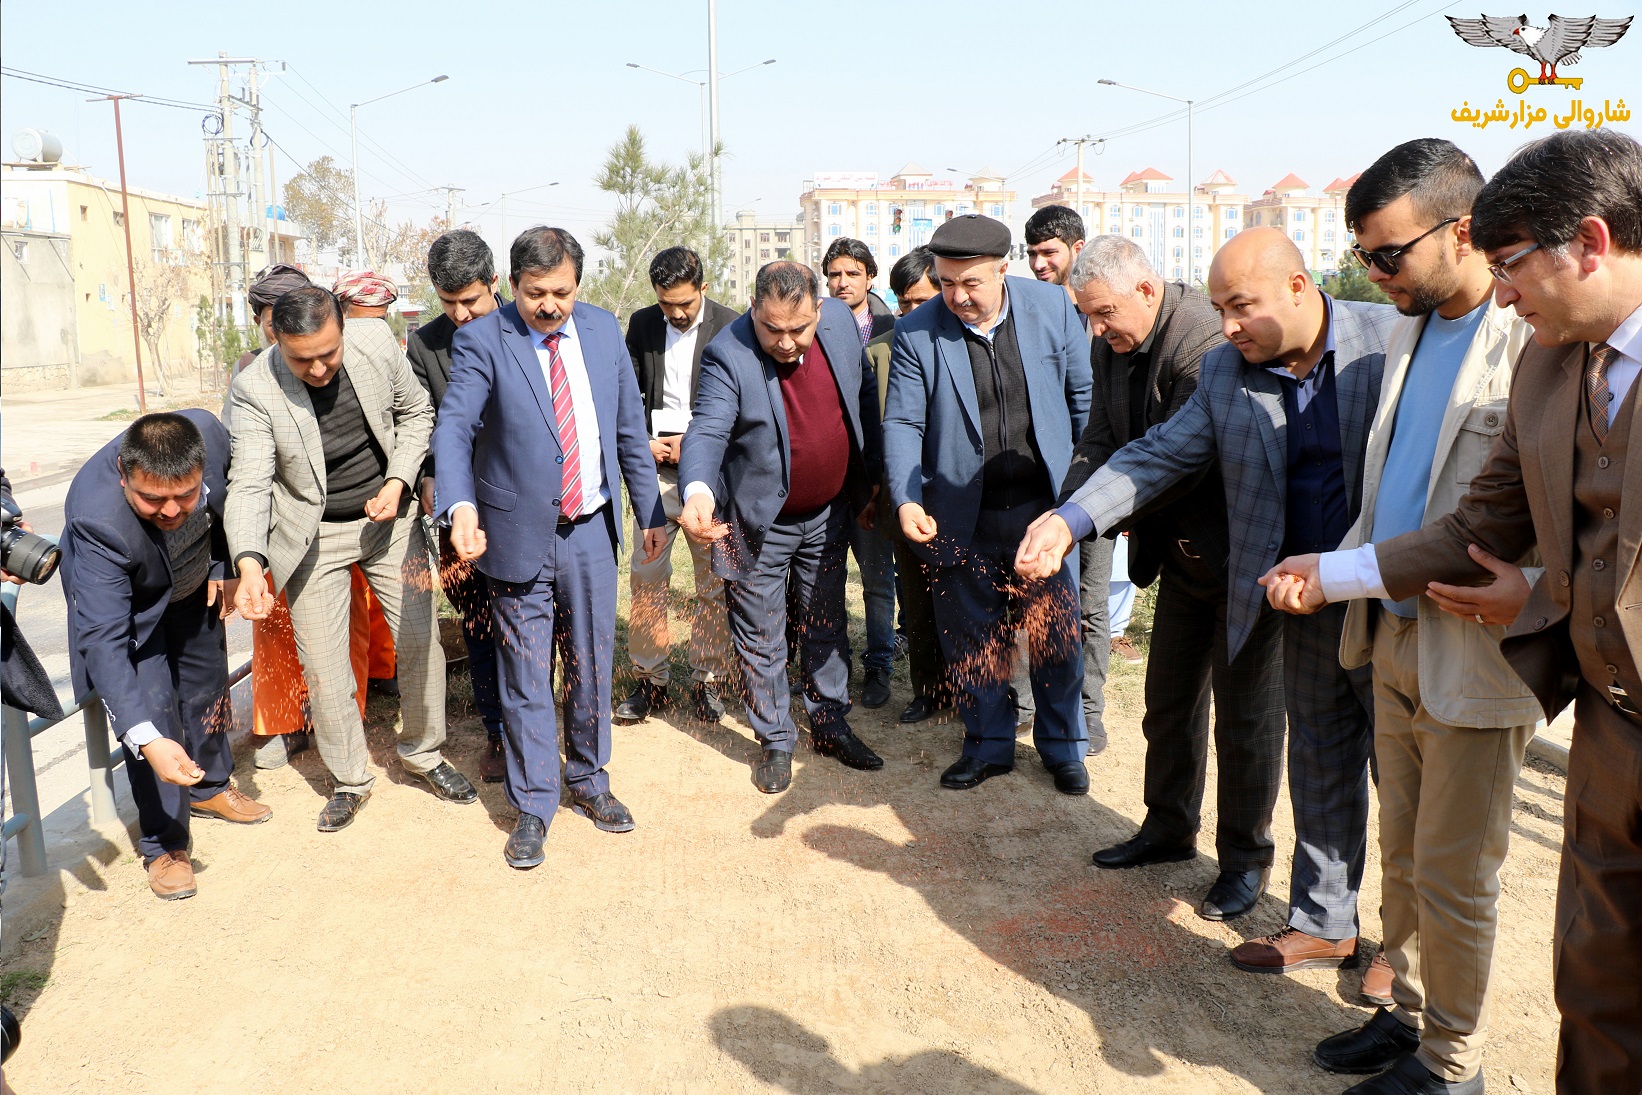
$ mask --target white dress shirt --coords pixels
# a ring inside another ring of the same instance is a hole
[[[1366,544],[1356,549],[1323,553],[1319,561],[1319,577],[1325,599],[1330,602],[1369,597],[1382,599],[1387,597],[1373,544]],[[1617,327],[1607,342],[1618,354],[1608,365],[1607,380],[1612,397],[1608,407],[1610,425],[1615,411],[1623,402],[1642,370],[1642,306]]]
[[[651,437],[685,432],[691,418],[691,382],[700,331],[705,315],[705,298],[702,304],[689,328],[681,332],[670,322],[666,322],[664,345],[664,364],[660,405],[651,412]]]

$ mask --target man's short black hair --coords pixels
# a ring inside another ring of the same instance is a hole
[[[1468,216],[1485,179],[1472,158],[1447,139],[1423,138],[1402,143],[1378,158],[1349,188],[1345,201],[1345,219],[1349,230],[1360,232],[1364,219],[1408,194],[1416,217],[1425,225],[1435,225],[1447,219]]]
[[[1078,243],[1086,239],[1085,225],[1080,215],[1068,206],[1052,205],[1038,210],[1025,223],[1023,236],[1028,247],[1035,246],[1057,237],[1064,243],[1069,251]]]
[[[119,466],[124,476],[140,470],[150,477],[165,483],[175,483],[203,470],[207,455],[204,439],[196,424],[179,413],[157,412],[142,416],[135,420],[123,436],[118,455]]]
[[[822,263],[823,274],[830,272],[830,266],[837,259],[843,257],[852,258],[865,268],[869,279],[878,276],[878,264],[867,244],[857,239],[841,237],[834,240],[827,250]]]
[[[544,273],[555,269],[568,259],[572,262],[575,280],[579,286],[583,271],[584,251],[573,235],[561,228],[546,226],[536,226],[526,230],[515,239],[510,250],[510,279],[516,285],[523,274],[529,272]]]
[[[649,267],[649,279],[656,290],[666,290],[687,282],[699,289],[704,285],[704,269],[699,255],[692,249],[680,245],[659,251],[652,260]]]
[[[468,229],[457,229],[441,234],[429,248],[427,263],[430,278],[437,289],[446,293],[455,293],[477,281],[489,287],[495,276],[493,255],[490,248],[478,234]]]
[[[1642,144],[1629,135],[1609,129],[1567,130],[1524,145],[1484,187],[1475,202],[1471,234],[1474,245],[1487,252],[1521,241],[1534,242],[1547,249],[1563,248],[1577,236],[1581,221],[1590,216],[1604,220],[1616,248],[1632,254],[1642,253]]]
[[[340,327],[345,321],[340,300],[328,290],[320,286],[309,286],[288,291],[274,303],[271,325],[275,335],[308,335],[321,331],[333,318]]]
[[[934,257],[927,247],[921,246],[913,249],[897,260],[890,270],[889,281],[891,291],[898,298],[904,296],[918,281],[927,279],[938,292],[940,285],[934,271]]]
[[[790,304],[797,304],[805,301],[816,302],[820,294],[819,282],[813,270],[803,264],[789,260],[780,260],[766,264],[760,268],[756,276],[754,295],[754,303],[775,300]]]

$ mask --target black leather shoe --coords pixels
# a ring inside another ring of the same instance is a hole
[[[869,709],[875,709],[884,706],[889,700],[891,695],[890,670],[868,667],[865,671],[862,699],[863,706]]]
[[[1122,869],[1161,863],[1186,861],[1196,857],[1195,846],[1159,845],[1138,834],[1129,840],[1096,852],[1092,858],[1093,865],[1106,869]]]
[[[369,791],[362,795],[350,792],[334,792],[321,811],[318,820],[318,830],[322,832],[334,832],[344,828],[352,822],[369,797]]]
[[[1103,727],[1100,731],[1089,730],[1088,739],[1087,757],[1093,757],[1105,751],[1108,745],[1108,737]]]
[[[402,694],[396,676],[387,678],[369,678],[368,683],[368,692],[378,695],[397,698]]]
[[[707,723],[718,723],[725,714],[725,707],[720,694],[719,685],[711,682],[697,682],[692,689],[695,719]]]
[[[1450,1082],[1433,1075],[1411,1053],[1401,1059],[1388,1071],[1352,1086],[1343,1095],[1483,1095],[1485,1087],[1482,1071],[1465,1080]]]
[[[1065,762],[1045,766],[1053,777],[1056,789],[1065,795],[1085,795],[1089,792],[1090,782],[1086,767],[1080,762]]]
[[[813,748],[817,754],[837,759],[846,766],[863,771],[874,771],[883,768],[883,759],[846,727],[840,731],[820,736],[812,735]]]
[[[923,696],[915,696],[902,711],[899,717],[899,722],[903,724],[915,724],[926,720],[932,717],[937,709],[935,701],[929,697]]]
[[[662,710],[670,705],[670,697],[665,687],[646,680],[640,680],[630,694],[614,709],[613,718],[625,721],[641,721],[647,718],[652,710]]]
[[[568,795],[569,804],[574,811],[592,820],[597,828],[605,832],[622,833],[631,831],[636,827],[631,813],[613,794],[607,791],[593,796],[580,795],[573,790]]]
[[[540,865],[545,859],[543,845],[547,828],[542,818],[526,813],[521,813],[504,847],[504,858],[508,865],[517,869],[528,869]]]
[[[1315,1047],[1314,1060],[1323,1069],[1337,1073],[1377,1073],[1394,1065],[1406,1054],[1414,1052],[1419,1047],[1419,1033],[1396,1019],[1387,1008],[1379,1008],[1371,1018],[1360,1027],[1326,1038]]]
[[[1252,910],[1267,888],[1270,872],[1268,867],[1241,871],[1222,870],[1200,904],[1197,913],[1203,919],[1214,921],[1229,920],[1243,915]]]
[[[428,783],[438,798],[457,804],[469,804],[477,801],[477,791],[468,779],[447,762],[443,761],[431,771],[414,774]]]
[[[965,755],[946,769],[940,778],[941,786],[948,789],[970,789],[992,777],[1009,773],[1013,770],[1013,765],[1004,765],[990,764]]]
[[[783,792],[790,786],[792,779],[792,753],[787,751],[764,749],[762,762],[754,770],[753,779],[754,785],[762,792],[772,794]]]

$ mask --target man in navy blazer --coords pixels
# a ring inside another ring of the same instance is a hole
[[[1018,582],[1013,573],[1014,550],[1030,521],[1057,497],[1086,422],[1092,393],[1088,341],[1067,293],[1059,286],[1004,275],[1010,239],[1007,227],[991,218],[971,214],[946,221],[929,239],[943,293],[898,322],[892,352],[883,428],[889,499],[908,542],[934,567],[931,580],[937,621],[954,684],[963,690],[964,755],[941,776],[942,786],[964,790],[1014,767],[1016,718],[1007,697],[1017,629],[1028,632],[1035,711],[1034,741],[1042,761],[1064,794],[1087,793],[1087,728],[1082,711],[1082,660],[1077,582],[1064,570],[1039,581]]]
[[[266,821],[272,811],[241,794],[229,780],[232,768],[224,615],[233,599],[223,591],[228,554],[222,519],[230,445],[226,430],[208,410],[144,415],[96,454],[77,473],[65,499],[61,566],[68,609],[70,664],[77,699],[97,689],[114,732],[127,751],[126,768],[139,817],[139,847],[153,892],[164,901],[192,897],[196,891],[189,851],[191,815],[246,824]]]
[[[679,478],[685,485],[680,525],[695,541],[713,544],[713,570],[724,579],[731,638],[741,665],[748,720],[764,750],[753,783],[768,794],[788,788],[797,736],[786,677],[789,574],[799,619],[805,701],[814,749],[859,770],[880,769],[882,761],[847,725],[849,660],[844,594],[848,523],[856,514],[869,525],[874,518],[879,466],[879,428],[876,377],[864,364],[859,328],[846,303],[821,297],[815,272],[794,261],[764,265],[757,276],[752,308],[713,339],[704,352],[691,423],[683,441]]]
[[[576,300],[584,257],[579,243],[564,229],[536,226],[514,240],[509,259],[515,301],[460,328],[452,342],[452,368],[431,447],[438,470],[435,509],[449,520],[455,552],[490,578],[507,746],[505,788],[520,815],[503,854],[510,866],[526,870],[543,862],[542,844],[560,798],[560,764],[553,684],[554,655],[561,657],[567,677],[564,780],[571,806],[607,832],[627,832],[635,826],[631,814],[610,791],[608,773],[618,551],[622,542],[619,486],[624,480],[651,560],[664,544],[664,520],[640,393],[618,322],[612,314]]]

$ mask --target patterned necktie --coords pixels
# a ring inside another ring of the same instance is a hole
[[[1610,345],[1603,343],[1592,348],[1589,354],[1586,372],[1586,383],[1591,422],[1594,434],[1599,443],[1605,442],[1609,430],[1610,404],[1612,396],[1608,383],[1607,374],[1608,366],[1617,353]]]
[[[543,343],[547,351],[549,360],[549,378],[558,435],[563,455],[561,474],[561,515],[568,520],[580,516],[583,501],[579,448],[572,394],[568,382],[567,373],[558,349],[563,331],[545,336]]]

